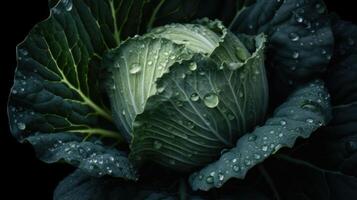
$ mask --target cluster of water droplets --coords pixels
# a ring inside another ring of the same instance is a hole
[[[82,169],[95,176],[111,175],[115,176],[119,176],[125,174],[127,175],[130,174],[134,176],[135,172],[134,168],[129,164],[129,162],[125,156],[121,155],[114,151],[104,149],[101,144],[99,145],[89,142],[68,142],[60,140],[56,140],[56,142],[47,150],[50,152],[58,159],[62,159],[71,164],[77,165]]]
[[[9,116],[11,120],[12,126],[13,129],[17,129],[18,130],[14,132],[22,132],[27,130],[27,120],[35,115],[35,112],[24,109],[21,107],[19,107],[9,106]]]
[[[258,127],[253,133],[246,135],[239,139],[237,146],[229,151],[224,151],[221,156],[220,161],[209,166],[202,171],[193,175],[191,178],[195,181],[205,181],[206,184],[211,185],[220,186],[227,180],[233,176],[242,178],[251,167],[262,161],[270,155],[275,153],[280,149],[284,147],[293,145],[293,144],[297,137],[306,137],[319,127],[324,124],[323,119],[320,123],[317,117],[319,113],[327,112],[323,110],[330,97],[324,90],[324,86],[317,81],[310,84],[305,90],[311,94],[308,100],[300,95],[291,98],[291,100],[295,106],[289,109],[289,117],[284,116],[287,114],[282,113],[283,117],[278,117],[282,114],[279,114],[274,118],[269,119],[263,127]],[[357,150],[357,143],[353,142],[346,143],[346,148]],[[305,114],[311,116],[304,119],[294,117],[300,112],[310,112]],[[302,123],[306,124],[303,126],[300,124]]]
[[[304,31],[297,31],[288,33],[287,37],[290,41],[299,45],[300,46],[320,46],[324,41],[325,33],[319,30],[321,26],[320,22],[311,22],[309,19],[305,18],[305,9],[303,3],[298,3],[294,6],[296,6],[296,10],[293,14],[295,22],[301,26],[305,29]],[[326,11],[326,7],[320,3],[316,3],[312,9],[315,9],[317,14],[323,15]],[[291,52],[291,59],[295,61],[298,65],[299,59],[303,56],[299,49],[297,49]],[[321,49],[321,54],[329,61],[331,58],[331,53],[325,49]],[[298,67],[294,65],[289,67],[291,71],[295,71]],[[275,32],[280,32],[282,28],[277,27]],[[306,29],[311,35],[306,36]],[[289,84],[293,84],[292,80]],[[286,3],[285,1],[282,3]],[[300,34],[304,33],[304,35]],[[275,14],[278,15],[278,13]]]

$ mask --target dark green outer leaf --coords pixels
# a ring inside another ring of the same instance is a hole
[[[355,41],[357,41],[357,26],[351,23],[336,19],[333,28],[336,41],[335,53],[326,78],[327,86],[331,94],[333,109],[333,118],[328,127],[322,129],[311,141],[300,148],[296,155],[310,161],[321,167],[342,172],[350,175],[357,176],[357,83],[357,45]]]
[[[357,101],[357,84],[355,84],[357,80],[357,26],[349,22],[344,21],[340,20],[335,20],[333,28],[334,35],[336,39],[335,53],[326,78],[326,82],[329,89],[331,91],[332,101],[334,105],[346,105]]]
[[[62,159],[88,171],[93,171],[93,175],[99,171],[88,169],[89,165],[82,165],[82,159],[86,159],[86,156],[76,155],[73,164],[63,153],[62,149],[58,150],[59,154],[54,154],[51,160],[46,160],[52,152],[43,152],[47,149],[41,147],[46,143],[52,144],[57,137],[62,138],[61,134],[65,134],[68,139],[76,139],[72,142],[86,141],[93,136],[99,136],[98,140],[104,138],[111,140],[111,144],[117,142],[123,142],[122,137],[119,133],[113,131],[112,118],[105,105],[99,82],[100,70],[99,65],[103,52],[118,45],[122,39],[129,35],[138,33],[139,25],[137,20],[141,12],[137,12],[143,5],[145,1],[83,0],[62,0],[51,9],[51,16],[34,27],[25,41],[17,47],[18,65],[15,75],[15,82],[9,98],[9,115],[11,132],[20,141],[26,140],[35,144],[35,140],[40,140],[42,145],[33,145],[41,155],[46,155],[46,158],[42,157],[47,163]],[[109,150],[97,149],[101,146],[105,149],[105,145],[92,145],[97,151],[98,156]],[[126,178],[133,177],[129,173]],[[69,140],[66,145],[72,145]],[[107,174],[104,170],[101,174]]]
[[[190,178],[191,187],[195,190],[208,190],[214,187],[221,187],[227,181],[232,178],[238,178],[243,179],[248,171],[250,169],[276,152],[283,147],[292,147],[298,137],[307,138],[318,128],[330,121],[331,111],[329,97],[325,87],[321,81],[317,81],[298,90],[292,94],[286,102],[276,109],[273,117],[267,120],[264,126],[256,128],[251,134],[247,134],[241,137],[238,141],[236,147],[221,156],[219,160],[207,166],[197,173],[193,174]]]
[[[84,172],[92,176],[99,177],[106,175],[117,177],[121,177],[130,180],[137,180],[137,175],[135,170],[127,158],[127,155],[113,148],[106,148],[99,140],[99,138],[94,138],[89,141],[85,141],[79,136],[67,133],[59,133],[55,134],[43,134],[35,136],[31,136],[25,139],[33,145],[39,158],[47,163],[52,163],[62,161],[69,163],[80,168]]]
[[[322,0],[258,0],[256,3],[246,8],[232,24],[231,29],[233,32],[250,34],[254,35],[262,32],[268,35],[269,45],[267,65],[270,73],[271,86],[273,89],[273,93],[272,97],[278,96],[284,96],[297,86],[307,82],[322,75],[326,70],[332,56],[334,40],[329,21],[326,15],[326,8]]]

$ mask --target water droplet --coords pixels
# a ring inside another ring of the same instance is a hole
[[[152,60],[151,62],[150,60],[148,63],[149,66],[153,64]]]
[[[173,60],[177,57],[175,55],[171,55],[169,58],[172,60]]]
[[[206,74],[204,73],[206,72],[202,71],[198,73],[200,74],[198,75],[204,76]]]
[[[282,137],[283,137],[283,133],[281,133],[277,136]]]
[[[257,160],[258,160],[262,157],[258,154],[254,154],[254,158]]]
[[[11,91],[13,92],[11,93],[16,95],[18,93],[16,89],[14,89]]]
[[[290,33],[289,36],[290,40],[295,42],[299,40],[300,38],[300,36],[296,33],[292,32],[294,33]]]
[[[206,182],[210,184],[213,183],[213,179],[214,180],[212,176],[208,176],[206,179]]]
[[[182,107],[183,105],[183,103],[182,102],[178,100],[177,102],[176,100],[176,106],[178,107]]]
[[[262,149],[262,151],[266,152],[268,150],[268,146],[263,146]]]
[[[304,109],[309,110],[314,112],[318,111],[318,107],[315,105],[313,105],[317,103],[311,102],[306,102],[308,103],[304,103],[301,107]]]
[[[211,93],[206,95],[205,94],[204,101],[205,105],[209,108],[213,108],[217,107],[219,103],[219,99],[217,95],[213,93]]]
[[[198,101],[200,97],[199,96],[197,93],[193,93],[190,98],[192,101]]]
[[[140,65],[136,64],[133,64],[129,72],[131,73],[129,74],[137,74],[137,73],[141,72],[141,68]]]
[[[165,89],[165,87],[163,86],[158,88],[157,87],[157,92],[160,93],[162,93]]]
[[[304,19],[300,16],[296,15],[296,21],[299,23],[303,23]]]
[[[288,123],[284,120],[281,120],[280,123],[280,125],[284,126],[285,125]]]
[[[234,163],[238,162],[237,161],[237,159],[235,158],[231,161]]]
[[[300,55],[299,52],[295,51],[292,56],[294,59],[298,59]]]
[[[307,119],[306,122],[309,123],[313,123],[315,121],[312,119]]]
[[[62,1],[64,6],[67,11],[71,11],[73,7],[73,5],[72,0],[64,0]]]
[[[255,141],[257,138],[257,136],[253,134],[248,137],[248,141]]]
[[[224,175],[221,173],[219,173],[218,176],[219,180],[222,181],[224,180]]]
[[[248,166],[250,166],[252,164],[251,160],[247,159],[245,161],[245,165]]]
[[[283,145],[279,144],[274,147],[271,147],[275,149],[274,150],[272,153],[273,154],[277,153],[278,151],[279,150],[283,147],[281,146]]]
[[[328,52],[324,49],[322,49],[321,53],[323,54],[321,55],[326,55],[327,53]]]
[[[235,70],[241,67],[242,65],[243,67],[243,63],[233,62],[232,62],[228,64],[228,68],[233,71],[234,70]]]
[[[233,165],[233,170],[234,172],[238,172],[240,169],[241,168],[237,165]]]
[[[195,71],[197,68],[197,64],[194,62],[193,62],[189,64],[189,68],[191,71]]]
[[[23,123],[17,123],[17,125],[18,129],[23,131],[24,130],[26,129],[26,125]]]
[[[154,144],[154,149],[158,150],[162,147],[162,143],[158,141],[155,141]]]

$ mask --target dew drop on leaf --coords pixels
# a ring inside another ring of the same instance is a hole
[[[296,21],[299,23],[302,23],[304,20],[302,17],[297,15],[296,17]]]
[[[255,141],[257,138],[257,136],[255,135],[251,135],[248,137],[248,141]]]
[[[262,151],[266,152],[268,150],[268,146],[263,146],[262,149]]]
[[[257,160],[258,160],[262,157],[258,154],[254,154],[254,158]]]
[[[129,74],[136,74],[140,72],[141,70],[141,69],[140,65],[136,64],[133,64],[129,72],[131,73]]]
[[[218,176],[219,180],[222,181],[224,180],[224,175],[221,173],[219,173]]]
[[[217,95],[213,93],[211,93],[206,95],[205,94],[204,101],[205,105],[209,108],[213,108],[217,107],[219,103],[219,99]]]
[[[280,123],[280,125],[284,126],[285,125],[288,123],[284,120],[281,120]]]
[[[193,62],[189,64],[189,68],[191,71],[195,71],[197,68],[197,64],[194,62]]]
[[[195,102],[196,101],[198,101],[200,97],[199,96],[197,93],[193,93],[190,98],[191,100]]]
[[[233,71],[241,67],[242,66],[244,65],[241,63],[236,62],[232,62],[228,64],[228,68]]]
[[[292,56],[294,59],[298,59],[300,55],[299,52],[295,51],[297,52],[294,52]]]
[[[309,123],[313,123],[315,121],[312,119],[307,119],[306,122]]]
[[[64,3],[65,8],[67,11],[71,11],[73,7],[73,5],[72,0],[63,0],[63,5]]]
[[[212,176],[208,176],[206,179],[206,182],[210,184],[213,183],[213,177]]]
[[[250,166],[252,164],[251,161],[252,160],[247,159],[246,161],[245,159],[245,164],[246,166]]]
[[[158,88],[157,87],[157,92],[160,93],[162,93],[165,89],[165,87],[163,86]]]
[[[17,123],[17,126],[19,130],[25,130],[26,129],[26,125],[23,123]]]
[[[240,169],[240,167],[239,166],[235,164],[236,165],[232,165],[234,166],[232,167],[234,172],[238,172]]]
[[[300,38],[300,36],[296,33],[292,32],[294,33],[290,33],[289,36],[290,40],[295,42],[299,40]]]

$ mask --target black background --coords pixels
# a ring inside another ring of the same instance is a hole
[[[70,166],[57,164],[55,165],[47,165],[36,159],[34,152],[30,145],[20,144],[14,139],[10,135],[7,122],[6,109],[7,96],[12,84],[16,61],[15,46],[23,40],[33,26],[40,21],[45,19],[49,14],[47,3],[48,0],[11,0],[11,4],[9,1],[1,1],[0,8],[1,17],[0,22],[1,44],[0,77],[2,89],[0,96],[1,100],[0,109],[0,119],[2,123],[0,135],[0,199],[4,200],[11,199],[52,199],[53,191],[60,180],[73,170]],[[330,0],[326,2],[330,10],[337,13],[345,20],[353,21],[357,24],[356,8],[350,0]]]

